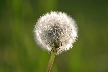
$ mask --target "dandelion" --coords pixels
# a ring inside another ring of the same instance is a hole
[[[51,52],[51,57],[49,61],[48,68],[47,66],[47,71],[45,72],[50,72],[50,69],[54,59],[55,55],[57,55],[72,48],[73,47],[73,43],[76,42],[78,36],[77,34],[78,32],[76,23],[73,18],[66,14],[67,13],[61,12],[54,12],[56,11],[48,13],[47,13],[41,17],[40,17],[36,23],[34,30],[35,39],[38,45],[45,50],[48,50],[46,51]]]

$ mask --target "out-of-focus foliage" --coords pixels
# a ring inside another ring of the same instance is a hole
[[[35,23],[40,16],[47,12],[56,10],[57,11],[62,11],[67,13],[75,19],[78,25],[79,29],[79,36],[78,40],[74,45],[72,49],[59,55],[60,56],[56,56],[51,72],[108,72],[108,23],[108,0],[0,0],[0,72],[45,72],[50,54],[47,52],[39,48],[34,41],[33,30]]]

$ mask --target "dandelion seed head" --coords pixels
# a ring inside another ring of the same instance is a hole
[[[73,18],[66,14],[67,13],[61,12],[54,12],[56,11],[48,13],[47,13],[40,17],[36,23],[34,30],[35,39],[38,45],[42,48],[50,52],[51,51],[53,46],[56,48],[57,48],[57,52],[56,53],[57,55],[64,51],[66,51],[72,48],[73,47],[73,43],[76,42],[78,35],[77,36],[78,31],[77,28],[78,30],[76,23]]]

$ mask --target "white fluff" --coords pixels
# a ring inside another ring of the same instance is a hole
[[[37,22],[36,23],[34,30],[35,39],[38,45],[42,48],[50,52],[51,51],[53,46],[56,45],[57,45],[57,50],[56,54],[58,54],[64,51],[66,51],[73,47],[73,43],[77,41],[76,40],[78,36],[77,34],[78,32],[76,23],[73,18],[72,18],[65,13],[61,12],[54,12],[56,11],[48,13],[47,13],[39,18]]]

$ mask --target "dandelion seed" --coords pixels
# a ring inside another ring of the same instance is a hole
[[[57,50],[56,54],[60,54],[61,52],[66,51],[73,47],[73,43],[76,42],[77,36],[78,38],[77,34],[78,30],[77,32],[77,27],[76,23],[73,18],[67,15],[66,13],[62,12],[54,12],[56,11],[48,13],[47,13],[39,18],[37,22],[36,23],[34,30],[35,39],[38,45],[42,48],[50,52],[52,50],[52,46],[55,46],[53,47],[57,48]]]

